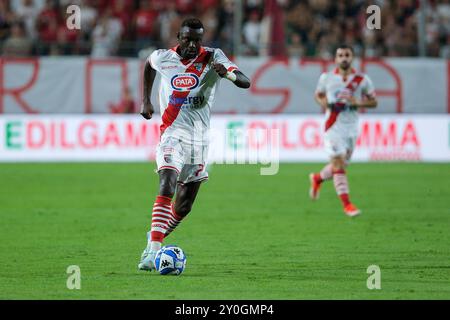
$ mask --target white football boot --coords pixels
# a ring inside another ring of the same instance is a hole
[[[154,262],[156,255],[156,251],[152,250],[148,247],[142,253],[140,262],[138,265],[138,269],[141,270],[150,271],[155,270],[155,266]],[[151,234],[147,233],[147,237],[151,236],[149,235]]]

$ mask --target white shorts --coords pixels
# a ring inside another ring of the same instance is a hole
[[[349,160],[352,154],[356,144],[357,138],[357,130],[339,130],[336,128],[331,128],[325,132],[324,139],[324,146],[327,153],[331,157],[344,156]]]
[[[189,144],[173,137],[167,137],[160,141],[157,147],[156,154],[157,170],[158,172],[163,169],[170,169],[175,170],[178,174],[178,183],[185,184],[192,182],[204,181],[208,179],[208,174],[206,170],[208,148],[208,144]]]

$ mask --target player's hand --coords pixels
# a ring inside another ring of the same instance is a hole
[[[355,97],[352,96],[348,98],[348,103],[351,107],[355,107],[355,108],[359,107],[360,103],[359,102]]]
[[[213,63],[213,65],[212,65],[214,69],[220,77],[224,77],[226,75],[227,71],[227,70],[223,64],[217,63]]]
[[[318,104],[319,104],[321,108],[326,109],[330,106],[328,106],[328,101],[325,93],[321,92],[317,92],[315,95],[315,99]]]
[[[151,119],[154,112],[154,109],[151,103],[149,102],[143,102],[141,106],[141,110],[140,114],[146,119],[148,120]]]
[[[327,109],[329,106],[328,101],[326,97],[319,99],[319,103],[320,105],[323,109]]]

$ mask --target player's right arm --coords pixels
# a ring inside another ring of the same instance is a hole
[[[140,114],[146,119],[151,119],[154,112],[154,108],[151,102],[151,92],[156,75],[156,70],[152,68],[151,63],[147,59],[145,66],[143,80],[144,84],[143,87],[143,101],[141,106],[141,110]]]
[[[325,84],[326,78],[326,73],[323,73],[320,77],[318,83],[315,94],[315,101],[324,109],[326,109],[328,105],[328,101],[326,95],[326,88]]]

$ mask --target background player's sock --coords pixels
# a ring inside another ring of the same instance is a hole
[[[181,222],[184,218],[185,217],[177,215],[174,209],[174,205],[172,205],[172,215],[168,223],[168,229],[165,235],[166,238]]]
[[[333,175],[333,172],[331,164],[327,164],[320,172],[321,173],[316,173],[314,174],[314,178],[315,182],[320,184],[321,183],[324,181],[332,179]]]
[[[319,173],[315,173],[314,175],[314,179],[316,183],[321,183],[324,181],[325,181],[329,180],[333,178],[333,169],[331,164],[327,164]],[[346,168],[348,164],[346,160],[345,162],[345,166]]]
[[[150,237],[148,245],[152,250],[159,250],[163,241],[166,232],[168,228],[168,223],[171,217],[171,198],[163,196],[157,196],[153,208],[152,217],[152,221],[150,233]]]
[[[333,179],[336,192],[340,198],[342,203],[344,207],[350,204],[349,194],[349,190],[348,181],[345,170],[334,170],[333,173]]]

